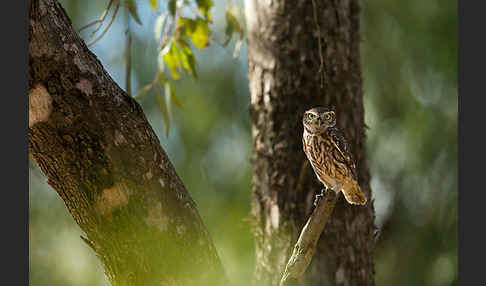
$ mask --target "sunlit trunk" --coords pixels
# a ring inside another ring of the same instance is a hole
[[[119,88],[71,27],[70,21],[62,7],[54,0],[32,0],[30,5],[29,74],[29,154],[48,178],[48,182],[62,198],[72,216],[86,234],[85,242],[96,252],[112,285],[228,285],[224,281],[224,273],[217,254],[193,202],[166,155],[138,103]]]

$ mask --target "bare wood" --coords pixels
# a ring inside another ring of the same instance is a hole
[[[49,184],[61,197],[76,222],[87,236],[82,239],[96,252],[112,285],[228,285],[220,260],[194,203],[175,170],[138,103],[118,86],[104,69],[97,57],[91,52],[73,29],[70,20],[57,0],[30,0],[29,20],[29,154],[47,178]]]
[[[328,191],[324,197],[317,200],[315,208],[302,230],[298,240],[294,247],[292,255],[289,259],[280,283],[280,286],[284,286],[289,284],[289,281],[301,279],[311,261],[316,249],[317,243],[333,210],[336,203],[337,196],[334,191]]]

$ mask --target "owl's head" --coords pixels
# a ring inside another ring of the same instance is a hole
[[[305,112],[303,118],[303,123],[304,127],[309,133],[314,134],[320,134],[326,131],[328,127],[333,127],[336,123],[336,117],[334,111],[324,107],[315,107]]]

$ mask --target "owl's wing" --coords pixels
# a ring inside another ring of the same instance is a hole
[[[304,136],[302,136],[302,144],[304,153],[307,155],[306,145]]]
[[[355,162],[351,153],[348,146],[347,142],[339,130],[335,127],[329,127],[328,131],[331,136],[331,141],[337,152],[340,158],[336,158],[343,162],[348,167],[352,174],[355,180],[357,179],[356,166]]]

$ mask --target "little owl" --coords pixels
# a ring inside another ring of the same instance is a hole
[[[304,131],[303,136],[303,148],[306,155],[311,164],[313,169],[319,180],[324,185],[326,189],[330,188],[337,194],[341,189],[348,203],[353,204],[364,205],[367,200],[360,188],[357,182],[356,165],[352,157],[346,142],[339,129],[335,127],[336,121],[335,113],[327,108],[321,107],[315,107],[305,112],[303,118]]]

